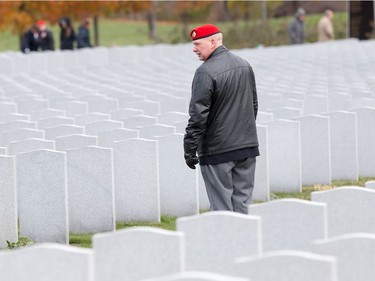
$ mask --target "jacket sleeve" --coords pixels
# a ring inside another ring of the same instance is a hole
[[[252,85],[253,103],[253,107],[255,119],[257,118],[258,108],[258,104],[257,93],[255,77],[254,73],[252,68],[250,68],[251,77]]]
[[[207,121],[209,115],[214,89],[212,78],[205,72],[199,69],[198,69],[195,74],[192,85],[192,95],[189,108],[189,113],[190,117],[186,129],[186,133],[184,137],[184,150],[185,154],[195,155],[200,141],[206,129]]]

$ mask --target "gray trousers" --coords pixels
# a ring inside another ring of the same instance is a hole
[[[252,194],[254,186],[254,181],[256,161],[256,157],[250,157],[242,160],[229,162],[215,165],[201,165],[201,170],[211,207],[210,211],[223,210],[227,210],[247,214],[248,205],[252,204]]]

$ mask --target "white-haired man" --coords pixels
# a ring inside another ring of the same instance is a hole
[[[194,77],[192,85],[192,93],[189,110],[189,119],[184,138],[184,154],[186,163],[190,168],[195,169],[195,165],[199,163],[206,187],[212,210],[228,210],[247,214],[247,207],[251,204],[254,185],[254,178],[256,158],[259,154],[257,134],[255,121],[258,108],[257,93],[253,69],[247,61],[231,53],[223,44],[223,36],[219,28],[213,25],[207,24],[196,28],[191,31],[190,36],[193,43],[193,51],[203,63],[196,71]]]

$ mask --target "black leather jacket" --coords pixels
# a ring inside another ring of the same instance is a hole
[[[186,129],[186,133],[184,137],[184,146],[185,154],[194,155],[197,151],[199,157],[213,155],[249,147],[258,147],[258,142],[255,121],[258,109],[257,94],[254,74],[252,68],[247,61],[233,54],[223,46],[219,46],[211,55],[196,71],[193,81],[192,88],[192,94],[189,111],[190,118]]]

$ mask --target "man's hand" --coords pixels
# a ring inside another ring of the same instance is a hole
[[[199,162],[198,157],[196,155],[186,154],[185,155],[185,160],[188,167],[192,169],[196,169],[195,164],[196,166]]]

